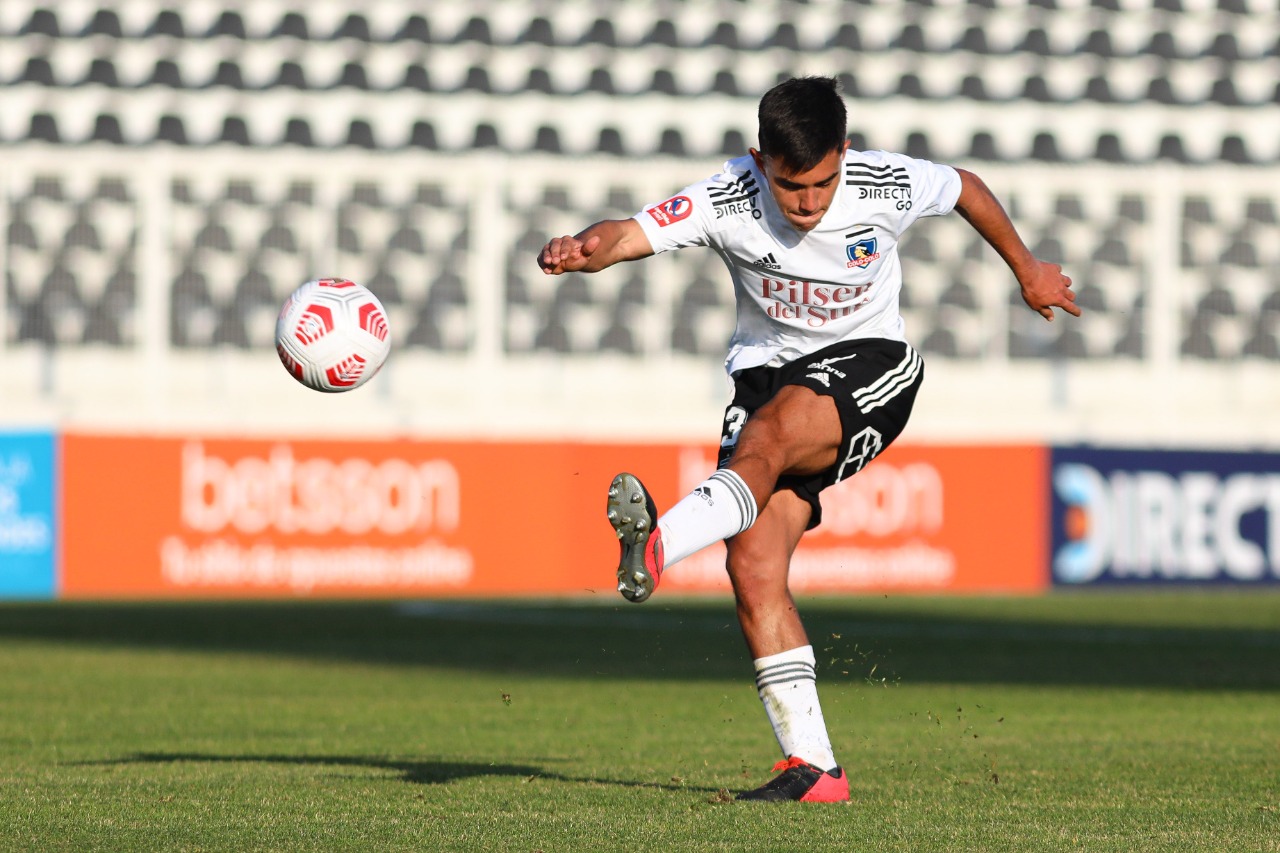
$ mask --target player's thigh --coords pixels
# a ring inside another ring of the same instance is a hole
[[[819,394],[804,385],[785,385],[746,422],[742,430],[735,456],[758,454],[777,457],[779,473],[802,475],[816,473],[832,466],[841,447],[843,432],[841,419],[835,402],[830,396]]]

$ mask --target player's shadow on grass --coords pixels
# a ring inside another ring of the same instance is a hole
[[[540,779],[565,782],[660,790],[718,793],[719,789],[674,782],[665,783],[572,776],[534,765],[472,762],[442,759],[397,760],[364,756],[329,755],[243,754],[215,754],[184,752],[135,753],[118,759],[75,762],[75,766],[111,766],[145,764],[209,763],[224,764],[267,764],[359,768],[397,773],[403,782],[422,785],[441,785],[476,777],[516,777],[530,783]]]

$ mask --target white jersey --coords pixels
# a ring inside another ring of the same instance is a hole
[[[861,338],[904,339],[899,303],[902,278],[897,238],[919,217],[946,214],[953,209],[960,192],[960,177],[954,168],[885,151],[846,152],[842,178],[827,212],[812,232],[799,232],[786,221],[750,155],[728,161],[720,174],[690,186],[669,199],[635,215],[656,253],[691,246],[710,246],[723,258],[734,281],[738,319],[725,364],[729,372],[764,364],[781,365],[834,343]]]

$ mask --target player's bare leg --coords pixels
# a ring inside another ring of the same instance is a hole
[[[829,802],[848,801],[848,779],[836,762],[817,695],[815,658],[788,584],[790,558],[806,528],[812,510],[807,502],[788,489],[775,493],[753,527],[729,541],[727,566],[734,590],[740,624],[755,666],[757,690],[785,758],[773,768],[781,774],[761,787],[738,796],[741,800]]]
[[[810,505],[791,490],[773,493],[781,474],[814,474],[834,466],[843,434],[834,401],[803,387],[787,386],[747,420],[727,469],[717,473],[659,521],[648,490],[632,474],[621,474],[611,483],[607,511],[620,542],[619,591],[630,600],[643,601],[652,593],[663,571],[663,536],[670,533],[675,559],[725,538],[729,546],[729,573],[733,583],[743,632],[754,659],[757,689],[785,757],[775,768],[781,775],[760,788],[740,795],[745,800],[847,801],[849,783],[833,756],[817,695],[815,660],[787,584],[790,558],[810,519]],[[710,513],[698,506],[700,491],[708,498],[716,485],[725,490],[708,502]],[[723,533],[725,517],[732,522],[730,531]]]
[[[792,554],[807,526],[811,511],[808,503],[791,491],[783,491],[774,495],[751,529],[727,541],[727,568],[733,586],[740,625],[752,658],[761,658],[809,644],[807,636],[788,585],[789,562]]]

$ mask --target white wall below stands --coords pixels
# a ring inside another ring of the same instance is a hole
[[[371,384],[346,394],[324,395],[297,386],[280,368],[273,352],[190,354],[159,367],[119,353],[60,353],[52,358],[38,353],[8,351],[4,357],[7,376],[0,428],[49,426],[117,433],[336,436],[401,436],[474,439],[715,440],[729,389],[718,363],[687,358],[656,363],[613,357],[566,365],[546,357],[491,368],[452,357],[398,352]],[[918,442],[1035,442],[1162,447],[1194,447],[1280,450],[1280,379],[1272,366],[1184,367],[1163,374],[1134,364],[968,365],[936,359],[927,362],[927,377],[904,440]],[[52,375],[52,390],[39,390],[40,377]]]

